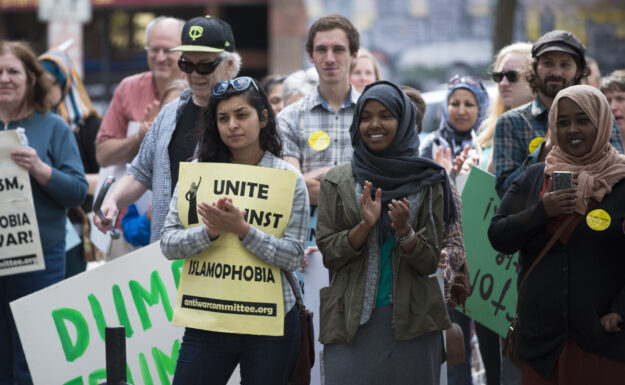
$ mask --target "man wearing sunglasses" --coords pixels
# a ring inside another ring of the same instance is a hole
[[[494,164],[496,179],[496,191],[501,198],[509,186],[526,168],[535,163],[544,161],[552,146],[552,142],[548,137],[548,116],[553,100],[559,91],[570,86],[580,84],[581,80],[590,73],[585,58],[585,47],[572,33],[561,30],[555,30],[547,33],[535,41],[531,51],[533,59],[524,74],[531,87],[537,96],[533,102],[504,113],[499,117],[495,128],[494,145]],[[618,128],[614,122],[610,143],[621,153],[623,153],[623,142]],[[511,73],[505,73],[509,82],[516,76]],[[495,76],[503,78],[503,74],[492,74],[496,82]]]
[[[182,53],[177,63],[189,84],[189,89],[184,90],[179,98],[164,106],[145,137],[139,151],[128,170],[129,174],[116,183],[112,191],[102,204],[102,213],[107,219],[106,223],[96,216],[94,222],[101,231],[107,231],[118,209],[132,203],[148,189],[153,191],[152,206],[151,235],[150,243],[159,240],[162,226],[168,211],[171,197],[178,180],[179,163],[189,160],[194,154],[197,144],[194,133],[197,122],[201,119],[200,112],[202,108],[207,106],[211,96],[211,86],[219,82],[235,78],[240,68],[241,58],[235,51],[235,42],[231,28],[226,22],[209,16],[203,16],[190,19],[182,29],[181,45],[171,50]]]

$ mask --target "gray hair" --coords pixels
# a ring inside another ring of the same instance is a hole
[[[318,74],[314,66],[306,70],[299,70],[287,76],[283,83],[282,95],[284,100],[299,93],[306,95],[313,91],[318,84]]]
[[[230,79],[234,79],[239,73],[241,66],[242,60],[240,55],[236,52],[222,51],[219,56],[221,58],[225,61],[231,61],[233,62],[233,66],[232,71],[229,75]]]
[[[152,29],[154,26],[162,21],[168,20],[172,20],[176,22],[177,22],[179,29],[179,33],[182,34],[182,30],[184,26],[185,22],[185,21],[181,19],[168,16],[159,16],[154,19],[146,26],[145,35],[146,46],[149,46],[149,39],[150,33]]]

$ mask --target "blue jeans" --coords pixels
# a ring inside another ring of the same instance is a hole
[[[0,277],[0,385],[31,385],[32,381],[23,350],[9,304],[13,300],[20,298],[58,282],[64,279],[65,273],[65,242],[64,240],[44,253],[46,269],[42,270]]]
[[[240,363],[241,385],[275,385],[286,384],[299,350],[301,336],[300,319],[296,305],[285,315],[283,336],[263,336],[215,332],[186,328],[179,354],[176,370],[174,376],[173,385],[202,384],[218,385],[227,383],[236,366]]]

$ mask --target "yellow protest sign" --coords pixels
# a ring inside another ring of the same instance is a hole
[[[229,333],[283,336],[284,306],[280,268],[267,264],[244,247],[235,234],[222,234],[211,246],[198,255],[185,260],[182,272],[173,319],[175,325]],[[180,164],[178,191],[178,203],[179,219],[185,227],[202,225],[197,213],[197,202],[213,203],[223,196],[231,198],[235,206],[246,211],[245,220],[253,226],[277,237],[281,237],[289,221],[297,176],[294,172],[261,167],[232,164],[195,162]]]

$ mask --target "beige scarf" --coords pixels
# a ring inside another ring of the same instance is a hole
[[[546,158],[545,174],[551,177],[554,171],[571,171],[574,176],[574,186],[577,191],[577,199],[575,212],[585,215],[590,198],[600,203],[604,196],[612,191],[612,186],[625,177],[625,156],[620,154],[610,145],[609,140],[612,134],[613,118],[607,99],[600,91],[593,87],[585,85],[579,85],[566,88],[559,92],[553,102],[549,115],[549,127],[551,140],[554,142],[554,146]],[[558,140],[557,129],[558,103],[561,98],[570,98],[584,111],[597,130],[595,142],[590,152],[580,157],[571,156],[560,149]]]

